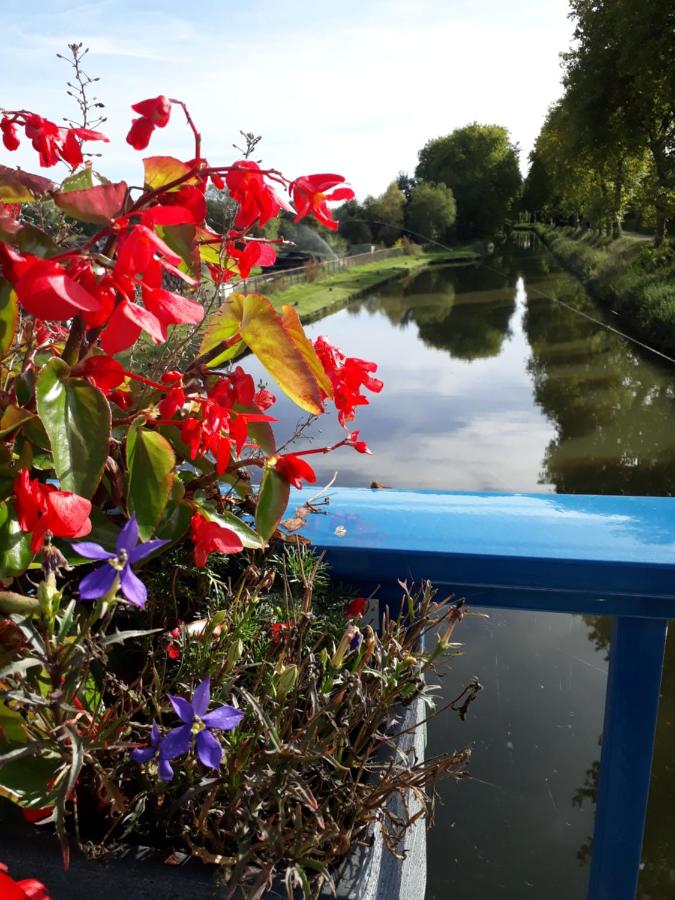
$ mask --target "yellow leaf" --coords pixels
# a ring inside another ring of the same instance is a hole
[[[323,366],[310,341],[307,337],[296,310],[288,305],[283,305],[282,310],[282,320],[284,327],[311,370],[323,392],[328,397],[333,397],[333,389],[332,384]]]
[[[233,295],[230,299],[233,316],[241,309],[241,321],[239,330],[242,338],[287,395],[300,407],[313,414],[321,414],[324,408],[322,388],[317,377],[305,357],[305,352],[298,347],[293,335],[284,325],[284,321],[267,298],[259,294],[245,296]]]
[[[158,189],[188,174],[191,170],[190,166],[179,160],[168,156],[156,156],[144,159],[143,163],[145,176],[144,180],[146,189]],[[189,178],[176,187],[176,191],[185,184],[193,183],[194,178]]]

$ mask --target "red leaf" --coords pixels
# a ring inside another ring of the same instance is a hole
[[[107,224],[121,211],[127,192],[127,185],[124,181],[114,184],[105,184],[95,185],[87,189],[65,192],[59,192],[53,195],[55,202],[65,213],[81,221],[94,224]]]
[[[30,202],[45,197],[57,186],[49,179],[19,170],[0,165],[0,200],[9,203],[17,203]]]

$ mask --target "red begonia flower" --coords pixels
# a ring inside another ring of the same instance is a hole
[[[368,607],[368,599],[363,597],[357,597],[350,601],[345,608],[345,614],[349,617],[355,618],[363,616]]]
[[[314,342],[313,346],[333,386],[334,395],[333,399],[338,412],[338,419],[341,425],[354,419],[356,406],[368,405],[368,400],[360,391],[362,386],[377,394],[383,389],[383,382],[371,375],[378,369],[375,363],[355,358],[348,358],[324,338],[319,336]]]
[[[145,149],[148,145],[153,132],[156,127],[164,128],[170,119],[171,101],[163,95],[157,97],[145,100],[133,105],[131,109],[140,114],[140,118],[134,119],[126,140],[134,149],[141,150]]]
[[[241,278],[245,279],[249,277],[250,272],[253,267],[258,266],[264,267],[273,265],[276,259],[276,251],[272,246],[263,240],[252,239],[246,241],[245,249],[239,250],[233,246],[228,246],[228,254],[237,262],[237,266]]]
[[[295,222],[299,221],[307,215],[311,213],[319,223],[335,231],[340,224],[334,220],[327,205],[327,201],[352,200],[355,195],[351,188],[343,187],[328,193],[335,186],[344,182],[344,177],[334,174],[319,174],[300,177],[291,183],[290,190],[296,210]]]
[[[289,623],[280,622],[272,624],[270,631],[272,639],[275,643],[279,643],[284,639],[288,637],[293,627]]]
[[[353,447],[358,452],[364,454],[372,455],[372,452],[369,448],[366,442],[359,440],[360,431],[357,430],[350,433],[346,441],[347,445]]]
[[[293,454],[287,454],[277,457],[274,467],[279,474],[287,481],[298,489],[302,488],[302,480],[312,483],[316,483],[316,476],[310,465],[303,459]]]
[[[164,340],[166,340],[166,326],[173,324],[199,324],[204,318],[204,307],[199,303],[190,300],[182,296],[160,288],[143,288],[143,300],[146,310],[150,311],[162,325],[164,332]]]
[[[191,536],[194,543],[194,558],[196,567],[204,567],[210,552],[217,552],[227,554],[243,551],[243,545],[241,540],[235,532],[209,520],[199,513],[195,512],[191,520]]]
[[[166,332],[162,324],[152,312],[123,298],[114,311],[106,327],[101,334],[101,345],[106,354],[113,355],[127,349],[133,345],[139,337],[142,331],[146,332],[155,344],[162,343],[166,338]]]
[[[126,372],[123,366],[117,361],[106,355],[96,355],[87,358],[81,362],[72,370],[72,374],[84,377],[90,380],[106,395],[123,383],[126,376]]]
[[[16,150],[20,144],[16,124],[6,117],[3,117],[0,121],[0,129],[2,132],[2,138],[5,148],[10,151]]]
[[[168,124],[171,111],[171,101],[166,97],[161,95],[154,98],[147,99],[139,102],[131,106],[132,110],[144,118],[150,120],[153,126],[162,128]]]
[[[186,399],[183,389],[179,387],[173,387],[158,404],[158,410],[162,418],[171,419],[184,406]]]
[[[24,468],[15,479],[13,487],[17,517],[22,531],[32,532],[31,549],[33,553],[38,553],[44,543],[47,531],[56,537],[75,538],[84,536],[90,532],[92,527],[89,517],[92,506],[90,501],[74,493],[59,490],[53,485],[43,484],[36,479],[30,480],[29,468]]]
[[[281,208],[285,206],[272,187],[266,183],[257,163],[250,160],[242,160],[235,163],[233,168],[227,173],[226,178],[227,187],[231,197],[239,206],[234,222],[234,227],[238,229],[247,229],[258,220],[258,224],[261,228],[266,222],[275,217]]]
[[[90,129],[76,128],[60,128],[55,123],[35,114],[31,113],[24,116],[24,120],[26,136],[31,140],[34,149],[38,152],[41,167],[50,167],[54,165],[61,159],[65,161],[73,168],[79,166],[83,160],[80,141],[103,141],[108,142],[108,138],[101,133]]]
[[[133,120],[129,131],[125,141],[137,150],[144,150],[148,145],[155,127],[151,121],[145,118],[141,117]]]
[[[7,874],[8,868],[4,863],[0,863],[0,897],[4,900],[50,900],[47,890],[44,884],[33,878],[16,881]]]
[[[95,314],[100,308],[100,300],[71,277],[63,266],[53,260],[33,258],[29,268],[23,272],[14,284],[17,296],[24,309],[38,319],[64,321],[82,312]]]
[[[254,395],[253,402],[261,411],[264,411],[276,403],[276,396],[266,389],[261,389]]]

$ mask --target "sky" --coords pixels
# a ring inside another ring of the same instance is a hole
[[[203,135],[203,153],[212,163],[233,161],[240,129],[264,136],[254,157],[292,177],[315,172],[336,172],[345,176],[360,198],[382,192],[401,170],[412,172],[424,142],[473,121],[506,126],[520,147],[523,169],[547,109],[561,95],[559,53],[569,45],[571,34],[567,0],[336,0],[332,3],[280,0],[99,0],[0,0],[3,24],[3,61],[0,107],[27,108],[56,121],[77,111],[63,91],[69,68],[55,54],[67,52],[67,44],[79,40],[90,48],[87,70],[100,78],[95,93],[105,104],[108,120],[102,128],[112,140],[95,166],[107,176],[133,182],[142,156],[123,142],[132,116],[129,104],[160,94],[185,100]],[[193,145],[183,118],[174,114],[168,127],[154,134],[149,153],[190,158]],[[22,149],[11,156],[0,147],[0,162],[37,169],[34,152]]]

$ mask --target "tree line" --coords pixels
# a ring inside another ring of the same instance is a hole
[[[584,224],[618,237],[628,215],[634,227],[652,228],[657,246],[662,243],[675,212],[675,4],[670,0],[570,0],[570,15],[575,25],[572,48],[562,55],[564,95],[550,108],[530,158],[530,169],[524,185],[523,207],[533,218]]]
[[[413,176],[401,172],[378,197],[369,196],[363,201],[348,201],[336,210],[340,234],[352,245],[375,243],[394,244],[403,234],[422,242],[429,240],[441,242],[494,236],[516,212],[522,191],[522,180],[518,163],[518,148],[511,140],[507,129],[500,126],[474,123],[427,142],[418,155],[419,160]]]

